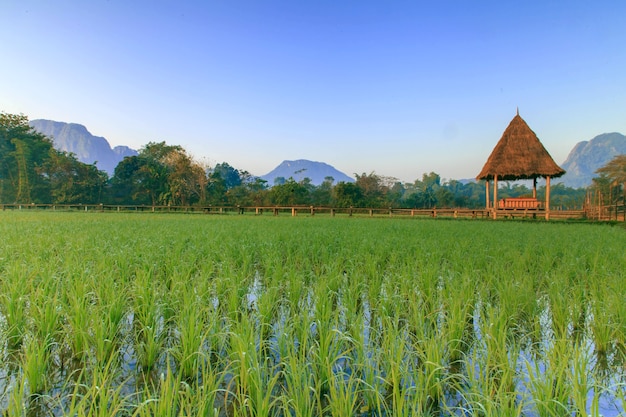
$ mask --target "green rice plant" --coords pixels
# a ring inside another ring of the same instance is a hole
[[[410,373],[413,384],[413,406],[411,407],[415,413],[422,414],[437,413],[442,406],[449,378],[444,361],[446,345],[441,336],[425,339],[414,342],[417,359],[417,363],[411,368]]]
[[[336,310],[338,294],[327,286],[325,282],[321,282],[315,287],[314,302],[314,344],[311,350],[312,358],[312,370],[315,376],[316,388],[316,392],[319,398],[323,398],[328,393],[329,385],[329,381],[332,376],[333,361],[337,358],[341,356],[341,347],[338,341],[340,334],[338,327],[339,319],[337,310]]]
[[[496,379],[491,372],[490,360],[483,349],[475,349],[467,353],[462,360],[464,372],[449,380],[450,391],[455,393],[461,399],[455,404],[443,404],[442,408],[454,414],[468,415],[486,417],[504,416],[517,417],[523,416],[529,400],[523,395],[502,383],[502,379],[513,379],[515,375],[503,375],[512,372],[511,367],[505,367],[500,370],[501,375]]]
[[[593,367],[588,348],[588,346],[578,344],[573,346],[571,353],[571,364],[568,368],[568,373],[567,377],[571,385],[571,404],[576,415],[582,417],[595,416],[599,415],[599,403],[601,388],[597,385],[592,373],[590,371]],[[591,404],[589,404],[589,396],[591,393]]]
[[[568,340],[555,340],[548,350],[545,361],[540,361],[536,360],[533,362],[526,361],[525,365],[527,372],[526,376],[527,380],[526,385],[532,399],[533,404],[539,417],[571,416],[572,408],[570,401],[573,395],[571,382],[568,376],[569,368],[569,364],[571,360],[571,352],[568,348]]]
[[[471,346],[471,342],[473,331],[473,311],[476,301],[472,283],[466,278],[463,277],[459,287],[451,284],[445,286],[443,290],[442,298],[444,317],[441,333],[441,342],[445,344],[445,356],[443,360],[451,367],[460,362]],[[462,298],[458,294],[463,294]]]
[[[263,355],[268,355],[269,344],[272,333],[272,327],[277,317],[279,309],[279,288],[275,286],[270,287],[265,287],[256,298],[255,303],[258,323],[259,341],[260,348]]]
[[[201,417],[212,416],[217,417],[221,414],[217,396],[222,390],[221,388],[224,376],[224,373],[212,365],[208,358],[203,359],[199,374],[200,376],[197,382],[190,384],[185,384],[185,388],[181,396],[181,414],[185,416],[194,416]]]
[[[126,297],[120,297],[119,294],[127,291],[126,287],[119,284],[114,280],[109,280],[105,279],[96,283],[95,292],[95,300],[94,313],[92,317],[91,325],[93,334],[93,350],[96,361],[101,366],[109,361],[109,360],[121,343],[121,328],[128,309]]]
[[[343,372],[336,372],[331,378],[329,382],[328,403],[328,410],[331,416],[336,417],[351,417],[359,413],[363,406],[360,393],[362,382],[352,374],[346,374]]]
[[[30,394],[40,394],[44,392],[51,382],[47,374],[51,359],[50,349],[46,340],[39,340],[33,337],[28,337],[22,348],[21,363],[24,375],[27,381]]]
[[[70,283],[71,287],[65,292],[64,296],[65,328],[64,330],[75,359],[81,361],[87,358],[89,354],[90,343],[92,336],[90,333],[92,312],[93,305],[92,303],[93,295],[90,291],[89,285],[87,281],[82,278],[75,279]]]
[[[206,339],[206,335],[212,323],[209,318],[207,307],[201,305],[188,293],[181,302],[182,303],[174,319],[174,323],[178,336],[174,346],[171,350],[172,354],[178,365],[178,370],[182,375],[184,380],[190,380],[196,378],[200,369],[204,357],[203,352],[203,347]]]
[[[610,351],[616,336],[616,329],[612,319],[612,313],[607,309],[603,300],[600,296],[596,296],[594,301],[591,306],[592,320],[591,318],[590,328],[595,350],[599,355],[604,355]]]
[[[7,416],[22,416],[26,415],[27,407],[27,392],[26,388],[28,385],[26,376],[23,372],[14,376],[12,380],[8,381],[9,388],[8,389],[8,397],[6,401],[6,409],[2,412]]]
[[[235,385],[228,390],[234,394],[234,408],[236,415],[247,416],[266,416],[271,415],[273,411],[278,405],[278,399],[273,395],[278,387],[280,374],[270,363],[269,358],[261,356],[256,346],[254,327],[247,316],[242,316],[242,319],[233,326],[230,345],[231,357],[229,371],[234,375],[229,385]]]
[[[114,354],[108,362],[91,370],[91,377],[86,386],[87,390],[81,399],[77,415],[82,415],[91,417],[120,416],[130,414],[129,409],[128,399],[123,393],[124,383],[118,379],[118,371],[116,368],[117,359]]]
[[[516,383],[515,378],[518,358],[520,350],[519,345],[514,338],[510,337],[509,318],[506,312],[498,308],[487,305],[484,310],[484,315],[481,319],[480,327],[485,358],[483,372],[485,372],[485,378],[491,379],[492,388],[496,397],[504,392],[509,393],[516,391]]]
[[[280,397],[280,408],[285,415],[292,415],[295,417],[313,417],[318,415],[315,402],[315,397],[314,378],[308,363],[304,363],[298,360],[297,354],[292,354],[285,357],[281,363],[284,382],[283,381],[282,394]]]
[[[162,316],[163,311],[160,292],[155,288],[155,284],[151,283],[151,273],[144,271],[137,271],[137,275],[135,280],[134,297],[132,301],[134,333],[134,348],[138,363],[145,372],[154,369],[163,352],[165,344],[166,333],[164,320]]]
[[[393,416],[404,415],[412,415],[411,404],[408,397],[409,381],[405,378],[408,374],[408,364],[414,361],[409,356],[411,352],[407,352],[407,342],[401,325],[397,318],[389,317],[384,317],[383,322],[384,333],[382,337],[381,347],[386,354],[386,360],[380,365],[381,371],[380,377],[384,384],[384,397],[387,409]]]
[[[42,342],[50,348],[53,346],[53,342],[58,342],[62,332],[62,309],[59,294],[60,290],[58,280],[53,277],[43,280],[34,290],[31,296],[30,311],[30,315],[33,325],[34,337]]]
[[[8,273],[0,280],[0,312],[4,317],[4,328],[2,334],[9,350],[18,350],[22,343],[27,328],[28,320],[27,305],[29,297],[29,288],[27,272],[19,265],[14,265],[15,271]]]
[[[167,367],[156,383],[151,381],[147,383],[142,392],[143,401],[137,406],[132,417],[152,417],[156,416],[163,417],[177,417],[182,416],[180,404],[181,398],[180,391],[182,382],[180,375],[175,375],[169,365],[169,360]]]

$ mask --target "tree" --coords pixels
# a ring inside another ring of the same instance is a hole
[[[622,194],[622,198],[626,200],[626,154],[622,154],[615,157],[604,166],[595,171],[597,173],[605,177],[612,183],[610,184],[617,187],[621,187]]]
[[[0,201],[5,202],[30,203],[100,203],[107,178],[106,173],[100,171],[94,166],[81,163],[74,155],[56,150],[51,139],[30,128],[27,116],[0,113],[0,183]]]
[[[229,189],[233,188],[242,184],[242,177],[239,171],[228,164],[228,163],[224,162],[216,165],[212,170],[211,174],[214,178],[218,177],[222,179],[225,187]]]
[[[105,187],[108,180],[107,174],[103,171],[98,170],[97,166],[82,163],[72,154],[67,154],[51,149],[49,157],[44,164],[40,171],[47,177],[50,184],[50,194],[53,202],[63,204],[81,203],[90,204],[101,203],[103,200]]]
[[[137,156],[129,157],[120,162],[116,168],[112,184],[112,192],[114,197],[135,204],[166,205],[187,205],[206,202],[207,196],[208,179],[204,168],[193,160],[182,147],[175,145],[168,145],[164,142],[157,143],[151,142],[142,148]]]
[[[332,204],[332,192],[334,180],[333,176],[327,176],[321,184],[313,189],[311,195],[311,204],[317,206],[328,206]]]
[[[356,180],[355,184],[361,191],[363,205],[369,207],[383,207],[386,203],[386,196],[388,189],[382,182],[382,178],[373,172],[368,175],[364,173],[361,175],[355,173]]]
[[[306,178],[299,182],[297,182],[291,177],[282,184],[273,186],[269,191],[269,198],[271,203],[275,205],[304,205],[310,203],[310,198],[311,186],[310,179]]]
[[[355,183],[342,181],[335,185],[333,189],[333,197],[335,205],[339,207],[356,207],[360,206],[363,202],[363,194],[361,188]]]

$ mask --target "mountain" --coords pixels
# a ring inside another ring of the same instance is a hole
[[[73,153],[79,161],[89,164],[95,164],[101,170],[106,172],[112,176],[117,165],[124,157],[137,155],[138,152],[126,146],[117,146],[112,149],[109,143],[105,138],[92,135],[83,125],[72,123],[67,123],[41,119],[36,119],[29,122],[29,125],[39,132],[53,139],[54,146],[57,150]]]
[[[554,180],[555,183],[562,183],[567,186],[575,188],[581,188],[589,186],[592,182],[592,178],[598,176],[594,171],[603,166],[616,156],[622,154],[626,154],[626,136],[619,133],[606,133],[597,136],[589,141],[583,141],[576,144],[569,154],[567,158],[561,167],[566,170],[566,174],[561,177]]]
[[[354,182],[355,180],[342,172],[325,163],[301,159],[292,161],[285,160],[272,171],[260,177],[268,182],[269,186],[274,185],[275,179],[281,177],[285,179],[293,178],[295,181],[299,182],[305,178],[309,178],[314,185],[320,185],[324,181],[326,177],[333,177],[334,183],[343,182]]]

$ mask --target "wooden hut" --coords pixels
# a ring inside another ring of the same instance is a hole
[[[492,209],[494,219],[498,208],[507,209],[538,209],[542,206],[537,200],[536,188],[537,178],[542,177],[546,178],[546,193],[544,206],[546,219],[549,219],[550,207],[550,179],[562,176],[566,172],[557,165],[534,133],[527,124],[520,116],[518,112],[506,129],[490,155],[482,170],[476,178],[486,181],[486,203],[487,209]],[[532,198],[517,199],[508,199],[504,201],[498,202],[497,198],[498,180],[519,180],[522,179],[533,179],[533,193]],[[493,204],[490,203],[489,189],[490,181],[493,181]]]

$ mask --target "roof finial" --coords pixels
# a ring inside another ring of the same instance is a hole
[[[517,116],[519,116],[519,108],[517,105]]]

